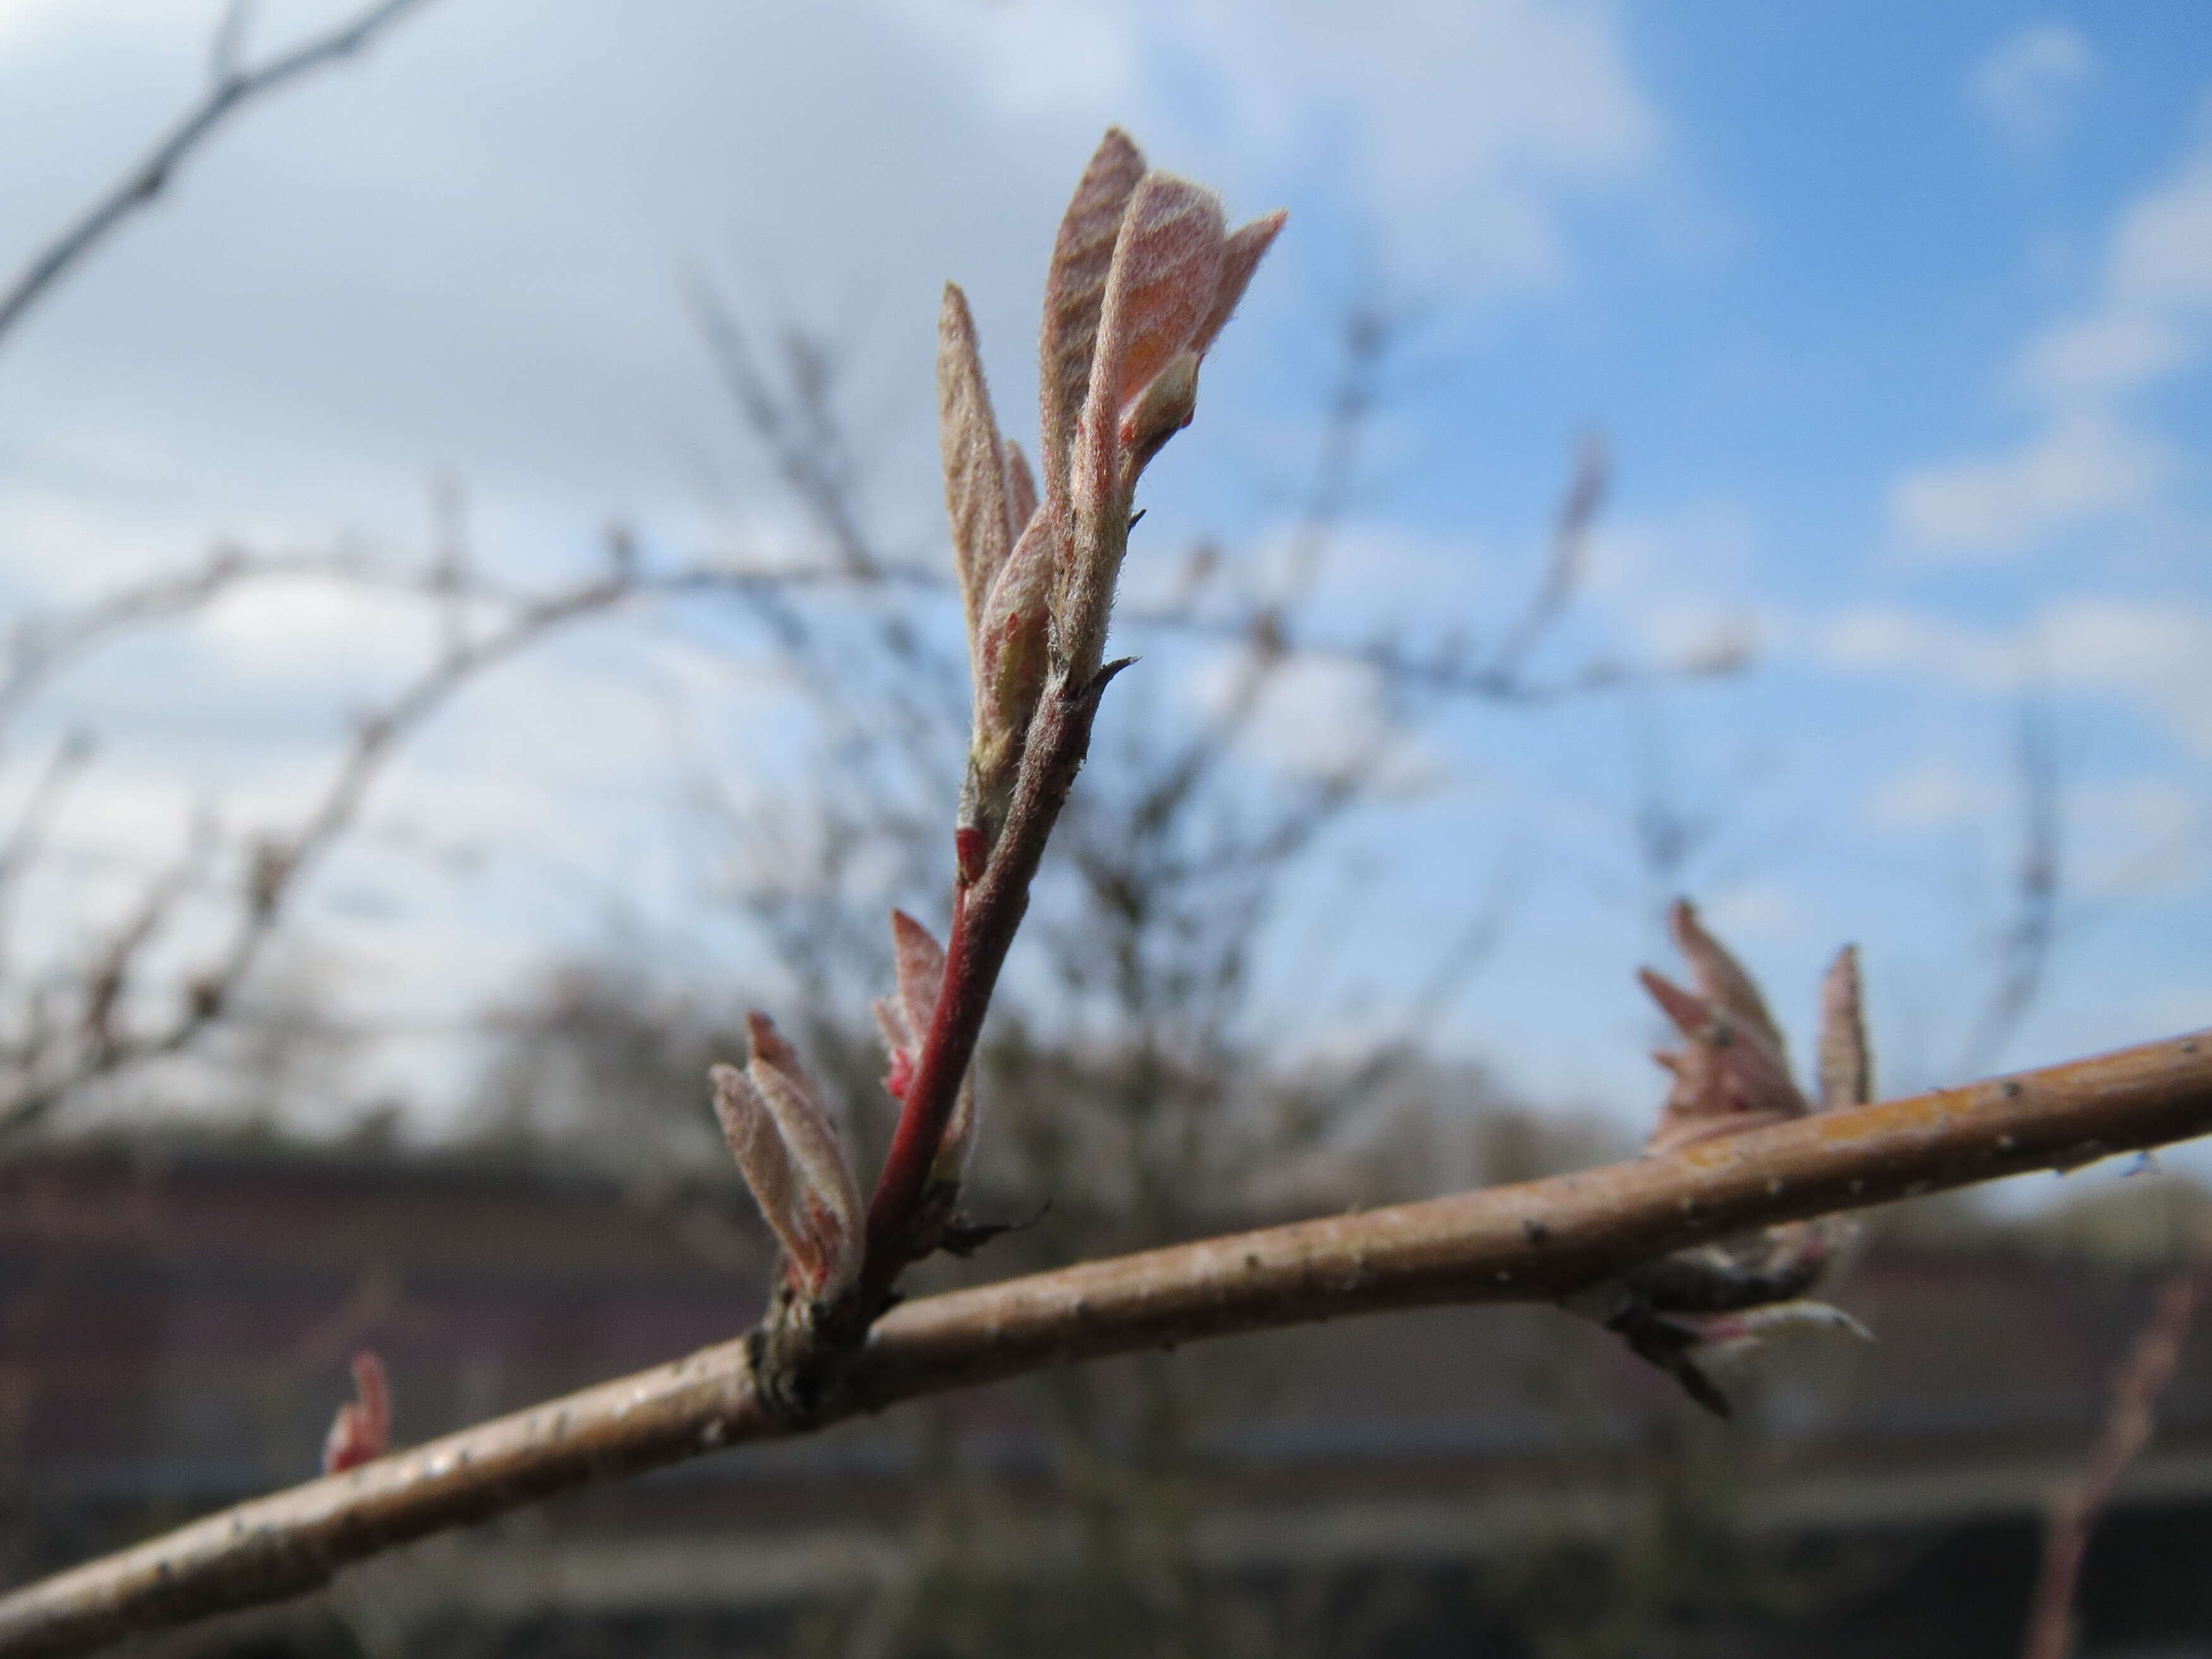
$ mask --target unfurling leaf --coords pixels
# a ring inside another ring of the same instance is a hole
[[[747,1017],[754,1054],[745,1072],[719,1064],[709,1071],[714,1106],[728,1144],[765,1218],[786,1252],[796,1288],[813,1300],[836,1296],[857,1278],[863,1248],[861,1206],[857,1182],[834,1121],[799,1056],[765,1014]]]
[[[1641,973],[1642,982],[1686,1039],[1681,1049],[1657,1051],[1653,1057],[1673,1074],[1673,1082],[1657,1125],[1644,1150],[1659,1155],[1716,1135],[1732,1133],[1802,1115],[1810,1108],[1790,1078],[1784,1059],[1755,1030],[1647,969]]]
[[[956,284],[946,284],[940,316],[937,369],[940,446],[948,515],[972,659],[976,648],[978,623],[989,590],[1013,546],[1012,514],[1008,501],[1008,470],[977,346],[973,320],[963,294]]]
[[[386,1373],[379,1355],[367,1349],[355,1354],[350,1365],[357,1398],[340,1404],[320,1455],[323,1474],[333,1474],[384,1456],[391,1449],[392,1407]]]
[[[1699,994],[1717,1010],[1729,1016],[1737,1026],[1759,1038],[1768,1051],[1778,1058],[1784,1054],[1784,1041],[1755,983],[1729,952],[1704,929],[1692,904],[1686,899],[1677,901],[1669,913],[1670,931],[1688,963]]]
[[[1243,226],[1229,235],[1224,246],[1219,279],[1214,301],[1190,349],[1202,358],[1232,316],[1261,260],[1286,222],[1287,210],[1277,210]]]
[[[1049,498],[1065,502],[1077,425],[1085,405],[1107,281],[1125,210],[1146,170],[1143,154],[1121,130],[1108,131],[1073,193],[1060,225],[1047,280],[1040,352],[1041,431],[1044,488]]]
[[[1162,173],[1146,173],[1128,201],[1106,283],[1095,352],[1069,473],[1067,513],[1052,602],[1058,647],[1079,679],[1097,672],[1131,520],[1130,508],[1139,475],[1162,446],[1193,417],[1201,359],[1243,294],[1260,258],[1282,226],[1278,214],[1227,234],[1218,196],[1188,180]]]
[[[1102,307],[1097,349],[1085,406],[1081,443],[1090,440],[1094,426],[1116,420],[1176,356],[1192,348],[1218,298],[1226,235],[1223,205],[1216,192],[1176,175],[1154,172],[1146,175],[1129,201],[1115,247]]]
[[[1868,1104],[1874,1099],[1872,1060],[1864,1027],[1856,947],[1846,946],[1839,951],[1823,982],[1822,1014],[1817,1059],[1820,1101],[1824,1110]]]

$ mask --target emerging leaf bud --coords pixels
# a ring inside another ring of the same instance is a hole
[[[893,1097],[904,1105],[929,1039],[945,979],[945,952],[925,927],[901,910],[891,912],[897,988],[893,995],[873,1003],[873,1012],[890,1058],[884,1085]],[[932,1167],[932,1185],[956,1187],[963,1174],[977,1120],[973,1068],[963,1079],[951,1117]]]
[[[1752,1346],[1778,1331],[1796,1328],[1841,1330],[1864,1339],[1869,1334],[1847,1314],[1806,1295],[1837,1271],[1860,1233],[1853,1218],[1832,1216],[1771,1227],[1675,1252],[1576,1292],[1565,1304],[1620,1334],[1636,1353],[1668,1372],[1699,1405],[1728,1416],[1729,1402],[1699,1362]],[[1669,923],[1698,988],[1695,994],[1646,969],[1642,981],[1686,1039],[1682,1048],[1654,1055],[1673,1075],[1672,1087],[1646,1152],[1650,1156],[1798,1115],[1814,1109],[1790,1079],[1783,1039],[1754,981],[1683,901],[1674,907]],[[1870,1097],[1870,1068],[1860,1015],[1856,952],[1846,948],[1832,968],[1824,988],[1820,1065],[1822,1103],[1829,1108],[1863,1103]]]
[[[323,1474],[337,1474],[383,1456],[391,1449],[392,1407],[386,1371],[379,1355],[367,1349],[355,1354],[350,1365],[357,1398],[340,1404],[320,1455]]]
[[[1790,1079],[1783,1040],[1753,981],[1729,952],[1703,928],[1686,900],[1674,905],[1670,920],[1674,936],[1691,967],[1700,994],[1693,995],[1650,969],[1641,971],[1642,983],[1686,1040],[1682,1049],[1659,1051],[1654,1058],[1673,1074],[1674,1083],[1645,1152],[1652,1155],[1670,1152],[1699,1140],[1804,1115],[1811,1108]]]
[[[863,1244],[861,1207],[857,1183],[836,1127],[798,1054],[764,1014],[748,1016],[754,1054],[745,1072],[721,1064],[710,1069],[714,1103],[726,1140],[764,1218],[784,1249],[794,1288],[811,1301],[832,1298],[849,1286],[858,1275]]]

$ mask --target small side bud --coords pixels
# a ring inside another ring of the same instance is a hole
[[[848,1287],[858,1273],[862,1249],[860,1200],[854,1176],[837,1130],[799,1056],[765,1015],[748,1016],[754,1054],[745,1071],[718,1064],[709,1073],[714,1107],[730,1148],[760,1209],[783,1249],[795,1289],[811,1300],[832,1297]]]
[[[872,1006],[890,1059],[884,1086],[903,1104],[932,1028],[945,974],[945,952],[927,929],[903,911],[895,909],[891,915],[896,988],[892,996],[877,1000]]]
[[[756,1012],[747,1017],[754,1054],[746,1072],[775,1122],[797,1183],[794,1208],[811,1240],[813,1267],[807,1290],[817,1299],[842,1291],[858,1275],[863,1247],[863,1208],[857,1182],[836,1126],[799,1055],[766,1015]]]
[[[337,1474],[386,1455],[391,1449],[392,1407],[386,1373],[380,1358],[374,1351],[363,1350],[355,1355],[350,1364],[356,1397],[339,1406],[320,1455],[323,1474]]]

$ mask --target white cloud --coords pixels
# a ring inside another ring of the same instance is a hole
[[[2013,380],[2039,408],[2037,430],[2009,451],[1907,468],[1888,493],[1891,519],[1904,543],[1929,557],[1989,559],[2026,552],[2071,529],[2154,507],[2174,470],[2168,444],[2142,428],[2127,398],[2191,367],[2203,354],[2212,291],[2212,100],[2196,145],[2169,176],[2129,203],[2115,218],[2106,240],[2100,295],[2091,308],[2045,324],[2022,344],[2013,368]]]
[[[1982,693],[2005,692],[2032,686],[2099,695],[2130,705],[2200,753],[2212,754],[2212,607],[2181,601],[2142,601],[2091,595],[2054,598],[2014,633],[1978,629],[1899,606],[1853,606],[1822,621],[1814,629],[1814,653],[1832,666],[1853,672],[1923,677]]]
[[[1791,938],[1802,931],[1808,921],[1808,911],[1801,894],[1787,884],[1771,879],[1738,883],[1710,897],[1703,904],[1706,921],[1715,933],[1729,939]]]
[[[2171,897],[2200,890],[2206,875],[2207,822],[2203,805],[2191,792],[2170,777],[2141,776],[2087,782],[2068,792],[2066,811],[2067,838],[2076,845],[2068,853],[2070,885],[2091,898]]]
[[[1925,551],[1958,557],[2010,556],[2059,529],[2147,506],[2169,469],[2163,447],[2154,439],[2128,429],[2100,410],[2065,417],[2018,450],[2002,455],[1914,469],[1896,480],[1889,494],[1892,517],[1909,540]]]
[[[2171,319],[2139,313],[2110,312],[2059,321],[2032,337],[2021,357],[2019,380],[2032,394],[2057,404],[2091,400],[2130,391],[2177,370],[2191,360],[2198,344]]]
[[[2212,135],[2207,135],[2173,178],[2131,204],[2120,218],[2111,252],[2108,282],[2114,302],[2126,307],[2200,309],[2212,305]],[[2212,100],[2208,100],[2201,120],[2212,125]]]
[[[1869,820],[1878,829],[1906,833],[1942,829],[1987,817],[2002,797],[1988,781],[1948,760],[1929,759],[1892,775],[1877,785],[1868,807]]]
[[[2081,92],[2096,68],[2095,52],[2081,33],[2063,23],[2046,22],[2027,26],[2002,43],[1977,64],[1969,78],[1968,96],[1974,108],[2008,141],[2024,148],[2044,146],[2057,139],[2070,119]]]
[[[960,0],[902,0],[900,15],[941,37],[980,76],[996,107],[1021,114],[1084,109],[1097,120],[1120,119],[1153,137],[1166,163],[1249,189],[1321,167],[1372,216],[1395,271],[1461,289],[1559,280],[1570,265],[1557,216],[1563,194],[1615,186],[1645,172],[1661,149],[1661,122],[1632,71],[1619,9],[1591,0],[1382,0],[1352,13],[1330,0],[1293,0],[1260,9],[1229,0],[1127,4],[1098,0],[1000,10]]]
[[[1289,777],[1311,781],[1338,776],[1356,767],[1373,767],[1379,787],[1399,791],[1419,788],[1435,779],[1437,763],[1418,738],[1392,720],[1380,672],[1365,664],[1316,657],[1297,657],[1283,663],[1267,680],[1242,738],[1246,752]],[[1192,678],[1191,696],[1209,715],[1220,715],[1243,691],[1249,659],[1241,653],[1222,653],[1212,659]]]

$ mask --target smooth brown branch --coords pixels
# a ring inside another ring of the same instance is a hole
[[[2199,1294],[2193,1271],[2185,1270],[2169,1280],[2118,1371],[2106,1422],[2084,1469],[2052,1501],[2045,1534],[2044,1553],[2023,1650],[2024,1659],[2068,1659],[2077,1635],[2075,1607],[2079,1579],[2091,1531],[2127,1468],[2150,1442],[2157,1401],[2173,1380]]]
[[[2043,1168],[2057,1168],[2212,1133],[2212,1030],[1974,1085],[1807,1117],[1581,1174],[1201,1241],[927,1298],[898,1307],[879,1320],[803,1426],[780,1411],[762,1387],[747,1337],[226,1511],[0,1598],[0,1659],[85,1653],[131,1632],[297,1594],[387,1548],[574,1488],[943,1392],[1066,1363],[1331,1317],[1425,1305],[1547,1301],[1702,1241]]]

